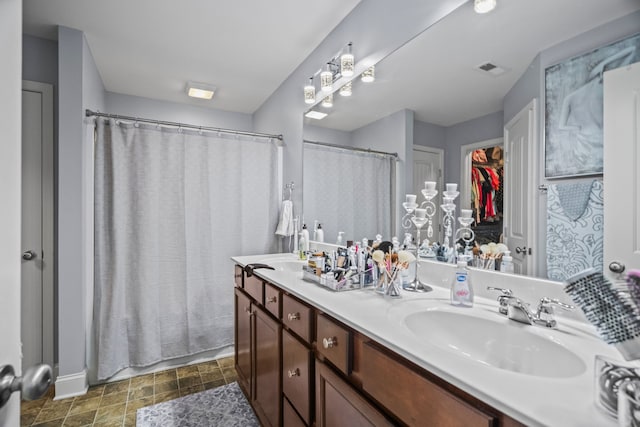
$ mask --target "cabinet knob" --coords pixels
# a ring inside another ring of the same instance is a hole
[[[246,312],[248,316],[252,316],[254,314],[249,307],[245,307],[244,311]]]
[[[329,338],[323,338],[323,347],[326,349],[331,348],[335,346],[337,346],[337,338],[335,337],[331,337]]]
[[[272,296],[272,297],[267,298],[267,303],[275,303],[277,302],[277,298],[276,296]]]
[[[289,313],[288,315],[288,319],[289,321],[298,320],[300,319],[300,314],[298,313]]]
[[[300,372],[298,368],[293,369],[295,370],[288,370],[288,377],[291,378],[295,377],[300,375]]]

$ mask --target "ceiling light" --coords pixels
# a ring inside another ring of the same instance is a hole
[[[333,74],[330,67],[330,63],[326,63],[325,70],[321,72],[320,76],[321,86],[321,90],[325,92],[331,92],[333,89]]]
[[[322,104],[321,102],[322,107],[329,108],[333,107],[333,95],[334,94],[330,93],[323,99]]]
[[[313,119],[320,120],[326,117],[329,114],[322,112],[313,110],[309,110],[304,116]]]
[[[304,102],[307,104],[314,104],[316,96],[314,83],[313,82],[313,78],[312,76],[309,80],[308,84],[304,87]]]
[[[369,83],[375,81],[375,66],[371,66],[363,72],[361,76],[361,80],[362,82]]]
[[[341,56],[340,59],[340,67],[341,75],[345,77],[350,77],[354,75],[354,65],[355,63],[354,56],[351,51],[352,43],[348,43],[346,50]]]
[[[203,83],[189,82],[187,84],[187,92],[188,96],[195,98],[210,100],[213,96],[216,89],[214,86]]]
[[[352,82],[350,81],[341,87],[339,93],[342,96],[351,96],[352,94]]]
[[[476,13],[482,14],[487,13],[493,10],[496,6],[496,0],[474,0],[474,9]]]

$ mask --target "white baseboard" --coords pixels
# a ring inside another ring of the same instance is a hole
[[[86,394],[88,387],[86,369],[81,372],[68,375],[59,375],[55,383],[55,395],[54,400],[58,400]]]

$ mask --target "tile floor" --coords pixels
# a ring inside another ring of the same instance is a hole
[[[73,427],[87,426],[104,427],[122,427],[135,426],[136,410],[142,407],[156,404],[230,383],[237,379],[233,357],[212,361],[144,375],[116,382],[92,386],[86,394],[78,397],[53,401],[53,390],[39,400],[21,403],[21,426],[56,427],[66,426]]]

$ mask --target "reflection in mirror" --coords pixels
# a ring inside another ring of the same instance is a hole
[[[326,243],[336,243],[339,232],[343,232],[343,242],[360,240],[367,237],[371,242],[377,233],[388,237],[391,233],[391,225],[393,221],[392,201],[395,184],[395,165],[397,155],[369,150],[358,149],[320,142],[304,141],[303,152],[305,165],[303,174],[305,220],[309,229],[313,233],[312,224],[321,223]]]
[[[539,132],[545,121],[544,101],[539,98],[544,92],[544,69],[571,57],[604,46],[638,31],[637,14],[640,4],[636,2],[585,0],[567,0],[560,3],[550,0],[541,0],[536,2],[501,2],[493,12],[485,15],[475,15],[472,4],[466,3],[410,41],[376,65],[376,81],[368,85],[354,84],[351,97],[342,98],[336,94],[332,108],[323,110],[328,115],[322,120],[304,120],[304,138],[354,147],[353,137],[374,126],[379,131],[388,127],[391,118],[404,113],[405,126],[385,135],[390,145],[381,149],[399,153],[396,209],[417,184],[412,182],[413,145],[444,149],[444,182],[458,182],[461,190],[471,189],[472,180],[461,179],[465,164],[460,155],[464,146],[484,141],[504,138],[504,128],[537,97],[536,109],[531,112],[533,149],[522,156],[530,170],[507,170],[511,165],[505,165],[504,190],[509,191],[511,180],[518,180],[521,195],[529,205],[526,212],[518,213],[519,225],[528,235],[521,241],[510,243],[516,271],[547,278],[545,253],[547,208],[546,195],[537,191],[539,184],[552,184],[543,179],[544,144]],[[304,181],[304,210],[306,218],[317,216],[307,208],[311,196]],[[380,149],[380,145],[372,144],[372,148]],[[373,229],[365,235],[376,234]]]

